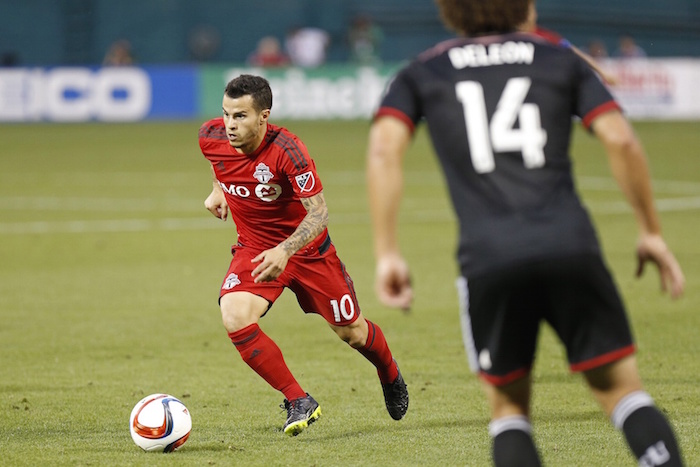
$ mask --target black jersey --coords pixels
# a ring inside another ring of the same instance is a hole
[[[456,39],[444,42],[425,52],[401,70],[389,85],[376,116],[392,115],[403,120],[412,128],[425,118],[448,184],[451,198],[459,220],[460,238],[458,257],[463,274],[468,277],[524,261],[566,254],[591,253],[599,254],[599,246],[593,226],[575,191],[569,149],[573,115],[580,117],[586,127],[599,113],[619,108],[608,91],[588,65],[570,50],[549,43],[531,34],[513,33],[504,35]]]

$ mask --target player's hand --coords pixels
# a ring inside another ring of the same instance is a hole
[[[207,197],[204,203],[206,209],[212,213],[216,217],[226,221],[228,214],[229,208],[224,195],[221,190],[213,190],[211,194]]]
[[[648,234],[641,237],[637,245],[637,254],[638,264],[636,274],[637,277],[641,277],[646,263],[650,261],[656,265],[659,271],[662,291],[669,291],[672,298],[677,298],[681,296],[684,289],[685,279],[681,268],[675,257],[660,235],[654,235]]]
[[[262,252],[250,261],[254,263],[259,263],[251,273],[254,278],[255,283],[272,281],[280,276],[284,270],[289,260],[290,256],[286,250],[280,246],[276,246],[275,248],[269,249]]]
[[[402,257],[397,255],[388,255],[378,260],[376,270],[375,289],[379,299],[384,305],[399,308],[405,311],[409,311],[413,300],[413,292],[411,282],[410,272],[408,266]]]

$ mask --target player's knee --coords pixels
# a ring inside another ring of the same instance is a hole
[[[267,311],[269,304],[265,299],[248,293],[230,293],[221,297],[220,304],[222,320],[224,326],[228,333],[237,331],[257,322],[262,315]]]
[[[227,332],[231,333],[239,330],[245,327],[242,320],[233,312],[229,310],[226,311],[222,310],[222,322]]]
[[[360,348],[364,346],[367,339],[367,335],[361,327],[349,325],[350,326],[336,327],[333,328],[339,338],[345,342],[349,345],[354,348]]]
[[[225,328],[228,333],[235,332],[246,327],[258,321],[253,315],[244,311],[246,310],[235,307],[222,307],[221,310],[222,322]]]
[[[357,332],[352,334],[352,335],[349,339],[345,340],[350,346],[356,349],[362,348],[365,345],[366,341],[366,337],[367,336]]]

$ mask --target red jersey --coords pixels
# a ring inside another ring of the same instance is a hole
[[[293,134],[284,128],[268,123],[266,134],[260,146],[251,154],[238,153],[229,143],[222,117],[205,122],[199,130],[199,143],[203,154],[212,164],[215,176],[225,195],[237,231],[239,244],[262,249],[272,248],[290,236],[308,213],[299,199],[316,195],[322,191],[322,184],[316,172],[315,163],[310,157],[304,144]],[[325,230],[312,243],[322,241],[328,235]]]

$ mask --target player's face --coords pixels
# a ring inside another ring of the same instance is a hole
[[[223,107],[223,117],[228,139],[231,146],[237,149],[238,151],[246,154],[255,151],[261,143],[266,133],[266,125],[269,114],[269,109],[262,110],[261,112],[256,111],[253,105],[253,98],[249,95],[245,95],[238,98],[234,98],[224,95],[222,109]]]

